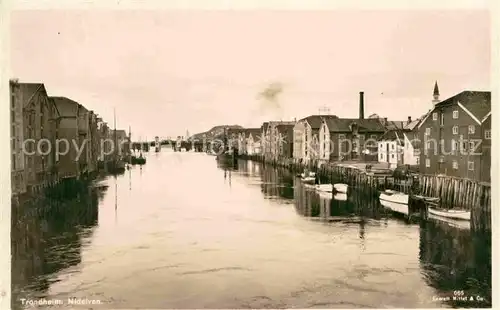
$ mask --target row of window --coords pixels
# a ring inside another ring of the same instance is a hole
[[[470,171],[474,171],[474,162],[470,161],[466,164],[468,164],[468,170]],[[453,160],[452,164],[452,168],[456,170],[458,170],[459,166],[458,161],[454,160]],[[425,163],[427,168],[429,168],[431,165],[430,159],[428,158],[426,158]]]
[[[468,128],[468,133],[471,134],[475,134],[475,126],[473,125],[469,125]],[[457,126],[453,126],[452,128],[452,132],[454,135],[458,135],[459,133],[459,127]],[[491,130],[485,130],[484,135],[485,133],[485,139],[491,139]],[[426,135],[430,135],[431,133],[431,129],[432,128],[428,127],[425,132]]]
[[[452,113],[452,118],[454,119],[458,119],[459,117],[459,112],[458,110],[454,110]],[[433,120],[436,121],[438,120],[438,112],[434,112],[433,115]],[[444,125],[444,115],[442,112],[441,116],[440,121],[441,119],[441,125]]]

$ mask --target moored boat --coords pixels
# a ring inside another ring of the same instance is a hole
[[[470,221],[460,220],[444,217],[430,213],[429,212],[428,218],[437,222],[439,222],[461,229],[465,230],[469,230],[471,229],[471,225]]]
[[[315,182],[315,178],[313,177],[302,177],[301,179],[302,183],[309,184],[314,184]]]
[[[315,187],[317,191],[326,192],[332,192],[333,190],[333,185],[331,184],[319,184],[315,186]]]
[[[471,217],[471,212],[469,211],[463,210],[445,209],[441,209],[433,207],[429,207],[428,209],[428,213],[434,215],[441,217],[457,220],[468,221],[470,221]]]
[[[380,201],[381,205],[388,209],[392,210],[391,211],[405,215],[407,215],[409,214],[408,209],[408,205],[389,201],[380,199]]]
[[[409,195],[397,191],[391,190],[390,191],[389,189],[382,192],[381,192],[379,197],[381,201],[386,201],[388,202],[407,205],[409,200]]]
[[[391,190],[386,190],[381,192],[379,198],[381,205],[389,209],[394,212],[403,214],[408,216],[409,212],[408,205],[409,195],[397,191]]]
[[[333,189],[334,188],[336,192],[341,193],[347,193],[348,187],[348,185],[346,184],[341,183],[337,183],[333,185]]]

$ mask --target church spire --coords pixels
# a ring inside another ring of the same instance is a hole
[[[440,94],[439,93],[439,89],[437,81],[436,81],[434,86],[433,97],[433,103],[434,105],[438,103],[439,103],[439,98]]]

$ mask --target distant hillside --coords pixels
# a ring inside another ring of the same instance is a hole
[[[243,127],[239,125],[219,125],[213,127],[209,130],[205,132],[195,134],[190,137],[190,138],[195,139],[200,139],[200,140],[204,138],[211,139],[215,137],[219,136],[223,134],[225,128],[234,129],[243,129]]]

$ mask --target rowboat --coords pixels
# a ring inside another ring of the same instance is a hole
[[[408,208],[408,202],[409,196],[403,193],[391,190],[386,190],[381,192],[379,197],[381,205],[389,209],[394,212],[400,213],[406,215],[409,213]]]
[[[315,178],[313,177],[305,177],[301,178],[302,183],[309,184],[314,184],[315,180]]]
[[[435,215],[441,217],[458,220],[469,221],[470,221],[471,216],[471,212],[469,211],[462,210],[446,209],[442,209],[430,207],[428,209],[429,214]]]
[[[333,186],[336,191],[336,192],[341,193],[347,193],[348,185],[346,184],[341,183],[337,183],[333,185]]]
[[[428,218],[437,222],[444,223],[444,224],[458,228],[458,229],[469,230],[471,229],[471,223],[470,221],[458,220],[453,219],[440,216],[429,213]]]
[[[406,204],[397,203],[384,200],[381,199],[380,201],[381,205],[388,209],[389,209],[394,212],[406,215],[408,215],[408,205]]]
[[[408,205],[409,195],[405,194],[404,193],[392,190],[386,190],[382,192],[381,192],[379,197],[381,201],[385,201],[398,204],[401,204]]]
[[[318,184],[320,185],[316,185],[315,187],[317,191],[326,192],[332,192],[333,190],[333,185],[331,184]]]

